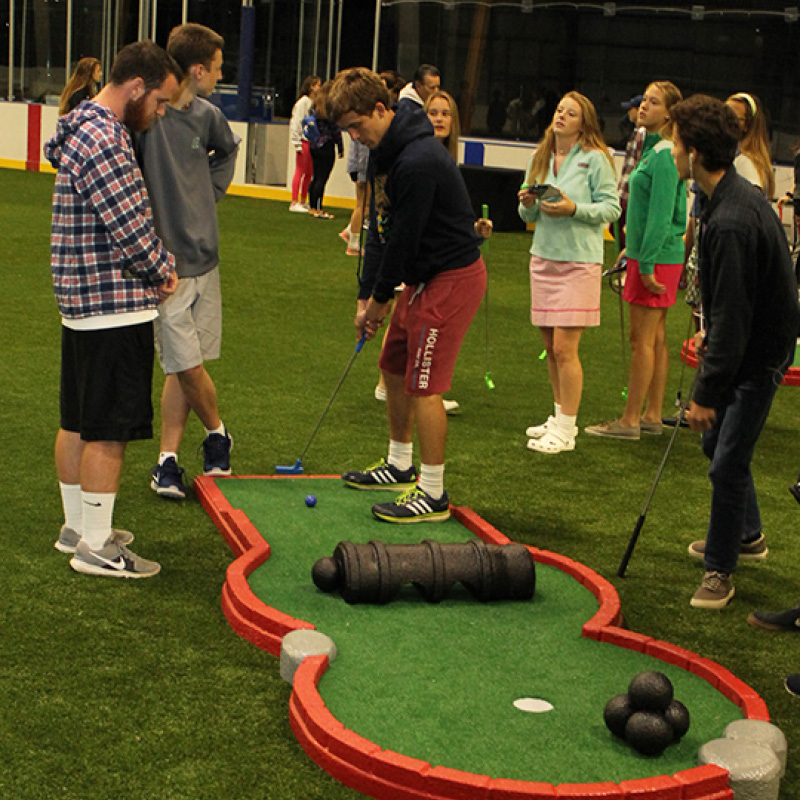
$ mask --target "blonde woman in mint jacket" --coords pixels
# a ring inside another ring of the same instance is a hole
[[[639,440],[641,433],[658,434],[662,433],[662,407],[667,378],[669,356],[666,339],[666,317],[668,309],[675,303],[684,257],[683,233],[686,227],[686,183],[680,179],[671,154],[672,122],[670,118],[670,108],[681,99],[681,92],[669,81],[658,81],[648,86],[639,110],[638,124],[645,127],[647,133],[641,158],[630,177],[626,240],[627,272],[623,298],[629,303],[630,323],[631,361],[626,405],[621,418],[585,428],[588,434],[609,438]]]
[[[553,454],[574,450],[577,430],[575,425],[582,393],[583,373],[578,350],[584,327],[599,325],[604,226],[618,218],[621,210],[616,191],[616,176],[611,157],[603,139],[592,103],[580,93],[571,91],[562,98],[539,146],[529,161],[526,181],[519,193],[519,214],[525,222],[536,222],[530,262],[531,300],[531,323],[539,328],[546,349],[548,370],[554,401],[554,413],[544,424],[527,428],[528,448],[540,453]],[[546,184],[552,188],[540,198],[540,187]]]

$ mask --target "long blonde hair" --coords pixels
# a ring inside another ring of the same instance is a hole
[[[435,98],[442,98],[448,103],[451,117],[451,127],[450,134],[442,141],[455,161],[458,161],[458,149],[460,134],[460,122],[458,108],[456,103],[452,96],[445,91],[437,89],[431,93],[424,105],[424,109],[427,114],[431,103]]]
[[[562,98],[559,104],[566,98],[572,99],[580,106],[582,114],[582,127],[578,142],[583,151],[597,150],[603,153],[613,168],[614,164],[612,157],[606,145],[593,104],[587,97],[576,91],[569,91]],[[549,169],[551,157],[555,152],[555,134],[553,126],[554,117],[543,136],[535,152],[528,177],[526,182],[530,185],[544,182]]]
[[[71,76],[63,90],[60,98],[59,107],[59,116],[65,115],[68,111],[68,102],[72,95],[77,91],[87,86],[90,86],[90,97],[95,95],[98,88],[94,81],[93,76],[96,66],[100,65],[100,61],[96,58],[92,57],[84,57],[79,60]]]
[[[766,117],[761,103],[758,97],[751,93],[740,92],[730,96],[726,102],[735,101],[741,104],[745,109],[745,119],[740,147],[740,151],[752,161],[760,177],[764,192],[767,198],[772,198],[775,190],[775,182],[770,153],[769,138]]]
[[[669,81],[663,80],[650,82],[647,88],[654,86],[660,90],[663,96],[666,111],[669,113],[672,106],[683,99],[681,92],[675,84]],[[674,121],[668,116],[663,126],[659,131],[662,139],[672,140],[674,133]]]

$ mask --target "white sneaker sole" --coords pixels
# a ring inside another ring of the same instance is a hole
[[[443,522],[449,519],[451,515],[450,510],[434,514],[411,517],[398,517],[386,516],[378,514],[373,511],[373,515],[378,519],[385,522],[401,524],[407,524],[425,522]]]
[[[70,567],[75,571],[82,574],[91,575],[101,577],[136,579],[140,579],[153,577],[159,573],[161,569],[160,565],[153,571],[145,573],[132,573],[125,570],[111,570],[90,564],[80,559],[73,557],[70,561]]]
[[[712,600],[700,600],[693,597],[690,602],[690,606],[696,608],[718,610],[726,607],[734,596],[736,588],[732,587],[731,591],[723,600],[723,598]]]
[[[181,491],[176,487],[160,487],[155,480],[151,480],[150,488],[160,496],[169,499],[185,499],[186,493]]]

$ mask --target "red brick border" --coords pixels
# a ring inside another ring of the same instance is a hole
[[[300,744],[312,760],[343,784],[379,800],[622,800],[733,800],[726,770],[709,764],[669,775],[632,781],[558,785],[494,778],[436,766],[379,747],[345,727],[331,715],[316,687],[328,665],[327,656],[307,657],[296,671],[289,708],[290,724]],[[234,631],[257,646],[279,657],[282,637],[291,630],[315,627],[266,605],[255,596],[247,581],[248,576],[269,558],[270,547],[244,513],[232,508],[218,487],[216,478],[199,477],[195,481],[196,494],[237,557],[228,569],[222,595],[222,608]],[[737,704],[747,718],[769,720],[767,706],[755,691],[723,667],[688,650],[619,627],[622,619],[619,597],[612,584],[581,563],[549,551],[528,547],[535,561],[557,568],[576,579],[594,595],[600,605],[596,614],[583,625],[582,636],[642,652],[696,674]],[[505,544],[511,540],[467,507],[452,507],[454,517],[473,534],[490,543]],[[325,478],[339,476],[238,476],[271,479]]]

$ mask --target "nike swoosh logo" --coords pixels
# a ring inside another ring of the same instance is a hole
[[[94,557],[103,562],[110,567],[119,571],[124,570],[126,565],[124,559],[121,555],[115,560],[111,560],[104,557],[96,553],[91,553]]]
[[[92,502],[84,500],[84,504],[94,507],[101,507],[102,504],[99,502]]]

